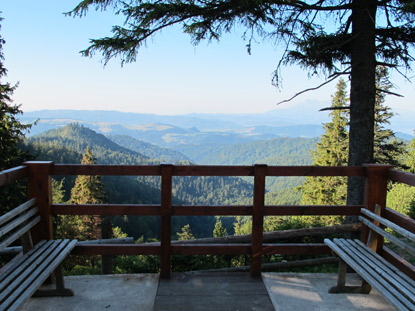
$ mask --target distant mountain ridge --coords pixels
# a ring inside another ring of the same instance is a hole
[[[323,131],[321,124],[309,124],[287,125],[287,121],[282,121],[273,114],[241,115],[216,115],[219,119],[215,119],[215,115],[201,115],[163,116],[148,114],[128,113],[113,111],[87,111],[65,110],[43,110],[41,111],[27,112],[21,117],[21,121],[27,123],[39,120],[37,124],[32,129],[29,136],[39,134],[51,129],[63,127],[71,123],[79,123],[99,133],[107,135],[128,135],[138,140],[163,147],[174,147],[186,144],[202,145],[211,144],[238,144],[271,139],[278,137],[316,137],[321,135]],[[237,123],[239,118],[242,123]],[[266,122],[261,125],[261,121]],[[254,121],[257,116],[258,120]]]

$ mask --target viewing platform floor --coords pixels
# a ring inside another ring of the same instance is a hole
[[[335,311],[351,311],[356,310],[375,311],[391,311],[396,309],[390,305],[373,289],[370,295],[348,294],[328,294],[328,289],[336,283],[337,274],[301,273],[262,273],[262,278],[252,278],[246,273],[188,272],[190,273],[173,273],[171,280],[159,280],[159,274],[100,275],[84,276],[69,276],[65,278],[65,285],[74,291],[75,297],[32,298],[23,305],[20,311],[82,310],[93,311],[97,310],[148,311],[168,311],[172,310],[189,311],[221,310],[238,311]],[[359,284],[359,278],[355,274],[347,277]]]

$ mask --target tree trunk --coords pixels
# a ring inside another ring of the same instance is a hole
[[[376,87],[375,80],[376,61],[375,36],[376,0],[353,0],[352,23],[352,32],[353,40],[351,46],[351,80],[350,101],[349,158],[348,162],[349,166],[359,166],[365,163],[373,163],[374,117]],[[364,178],[349,177],[348,186],[347,204],[352,205],[363,204],[364,184]]]

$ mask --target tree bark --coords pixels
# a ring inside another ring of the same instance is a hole
[[[377,5],[376,0],[354,0],[352,14],[352,32],[353,40],[351,44],[351,79],[350,102],[349,154],[349,158],[348,162],[349,166],[359,166],[365,163],[373,163],[374,125],[374,117],[376,86],[375,78],[376,62],[375,31],[376,27],[375,22]],[[363,204],[364,192],[364,178],[356,177],[350,177],[348,181],[348,187],[347,204],[352,205],[356,205]]]

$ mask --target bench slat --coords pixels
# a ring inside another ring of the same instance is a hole
[[[392,242],[401,248],[409,252],[414,255],[415,255],[415,248],[405,243],[395,236],[387,232],[378,226],[377,227],[374,223],[363,217],[359,216],[359,220],[362,222],[371,229],[381,235],[385,237]]]
[[[15,232],[0,243],[0,250],[4,249],[5,248],[28,231],[37,224],[41,220],[40,216],[38,216],[32,220],[24,226]]]
[[[41,265],[45,257],[47,256],[56,248],[57,244],[52,240],[47,243],[31,256],[30,257],[24,256],[26,260],[23,264],[17,267],[0,285],[0,302],[2,302],[23,282],[26,277],[40,265]]]
[[[0,217],[0,225],[1,225],[5,223],[11,219],[15,217],[19,214],[32,207],[36,204],[36,199],[33,198],[26,202],[22,204],[5,214]]]
[[[8,223],[4,226],[0,228],[0,237],[5,235],[11,231],[25,222],[33,216],[38,212],[38,209],[35,207],[20,215],[19,217]]]
[[[389,285],[396,289],[396,297],[398,300],[402,293],[408,301],[415,307],[415,288],[414,288],[403,280],[391,270],[384,265],[371,255],[372,251],[366,247],[361,247],[356,241],[340,239],[341,240],[336,241],[339,246],[340,243],[349,254],[353,254],[361,259],[361,266],[375,277],[382,280],[380,282],[384,284],[385,286]]]
[[[368,255],[369,256],[370,256],[376,260],[379,265],[383,267],[383,269],[387,269],[390,273],[396,277],[402,282],[402,286],[403,286],[415,294],[415,280],[411,279],[411,278],[385,259],[385,258],[381,257],[380,254],[376,253],[372,251],[364,244],[359,240],[355,240],[355,241],[358,245],[358,246],[362,247],[367,251]]]
[[[24,263],[27,262],[27,258],[33,258],[33,254],[41,248],[46,242],[46,240],[42,240],[37,244],[28,252],[23,256],[17,256],[7,263],[7,269],[4,269],[0,274],[0,292],[2,288],[1,284],[4,280],[17,269],[21,268]]]
[[[63,240],[60,244],[58,249],[50,256],[48,258],[47,262],[44,262],[42,268],[40,267],[36,272],[38,273],[33,273],[30,278],[26,280],[25,285],[27,281],[27,283],[31,285],[23,289],[23,287],[19,287],[19,291],[22,289],[20,296],[13,303],[9,308],[9,310],[16,310],[23,302],[25,300],[33,295],[39,287],[48,277],[62,262],[67,256],[75,246],[77,242],[76,240]]]
[[[395,231],[405,237],[415,242],[415,234],[403,228],[384,218],[373,213],[366,209],[361,209],[361,212],[365,215],[375,220],[389,228]]]
[[[332,241],[328,239],[325,239],[324,242],[341,258],[367,282],[370,284],[380,292],[383,293],[387,293],[388,289],[379,282],[373,277],[365,270],[361,268],[359,261],[356,261],[356,259],[350,256],[340,247]],[[401,310],[413,311],[413,309],[408,308],[392,295],[385,295],[385,298]]]

